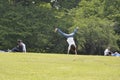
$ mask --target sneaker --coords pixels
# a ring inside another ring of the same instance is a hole
[[[58,28],[55,28],[55,32],[57,32]]]

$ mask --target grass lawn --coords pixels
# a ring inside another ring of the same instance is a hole
[[[0,80],[120,80],[120,57],[95,56],[72,55],[60,54],[52,54],[30,53],[0,53]]]

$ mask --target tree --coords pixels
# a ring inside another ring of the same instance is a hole
[[[103,54],[104,49],[108,46],[112,46],[115,50],[119,49],[117,44],[118,36],[114,31],[114,27],[115,23],[111,20],[110,20],[105,17],[103,17],[104,11],[104,2],[100,3],[102,1],[100,0],[96,1],[96,0],[89,1],[85,0],[82,0],[77,8],[73,9],[72,9],[68,15],[73,18],[74,26],[80,26],[79,37],[77,37],[78,39],[79,48],[80,52],[88,54],[88,53],[91,54]]]
[[[78,26],[79,30],[76,36],[75,37],[77,40],[78,46],[78,50],[80,53],[89,54],[102,54],[104,49],[109,45],[116,49],[119,49],[117,44],[120,44],[119,39],[119,31],[120,33],[119,25],[120,17],[119,13],[120,13],[119,3],[120,1],[118,0],[113,1],[113,0],[62,0],[57,0],[58,4],[56,6],[60,5],[59,6],[61,7],[57,10],[51,7],[50,2],[52,0],[5,0],[7,1],[1,0],[0,7],[1,8],[0,13],[0,34],[1,32],[0,39],[0,49],[10,49],[16,45],[16,41],[17,39],[21,39],[26,43],[27,47],[27,51],[34,52],[43,52],[54,53],[52,52],[61,53],[66,53],[67,44],[66,43],[65,39],[61,36],[57,34],[54,33],[55,26],[56,27],[58,27],[62,29],[67,33],[72,32],[73,29]],[[114,2],[112,4],[110,1]]]

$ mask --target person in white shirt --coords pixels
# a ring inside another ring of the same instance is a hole
[[[71,50],[75,52],[76,55],[77,53],[76,47],[77,47],[74,40],[74,36],[78,30],[78,27],[74,30],[75,31],[69,34],[67,34],[63,32],[58,28],[55,29],[55,33],[57,31],[62,35],[67,38],[67,41],[69,46],[68,47],[68,51],[67,52],[69,55],[70,51]]]
[[[21,41],[23,40],[18,40],[17,43],[18,41],[18,45],[11,50],[13,52],[26,52],[26,45]]]
[[[104,56],[110,56],[111,54],[110,47],[109,47],[107,48],[106,48],[104,52]]]

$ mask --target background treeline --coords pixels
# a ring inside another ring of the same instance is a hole
[[[27,47],[27,51],[31,52],[35,52],[62,53],[66,53],[67,47],[66,39],[62,36],[59,34],[54,32],[55,27],[59,27],[60,28],[67,33],[69,33],[73,31],[76,27],[79,27],[79,30],[75,37],[76,42],[78,47],[78,53],[81,54],[87,54],[102,55],[105,48],[109,46],[111,46],[113,50],[113,51],[120,50],[120,0],[0,0],[0,49],[3,50],[12,49],[17,43],[16,44],[17,39],[22,39],[26,45]]]

